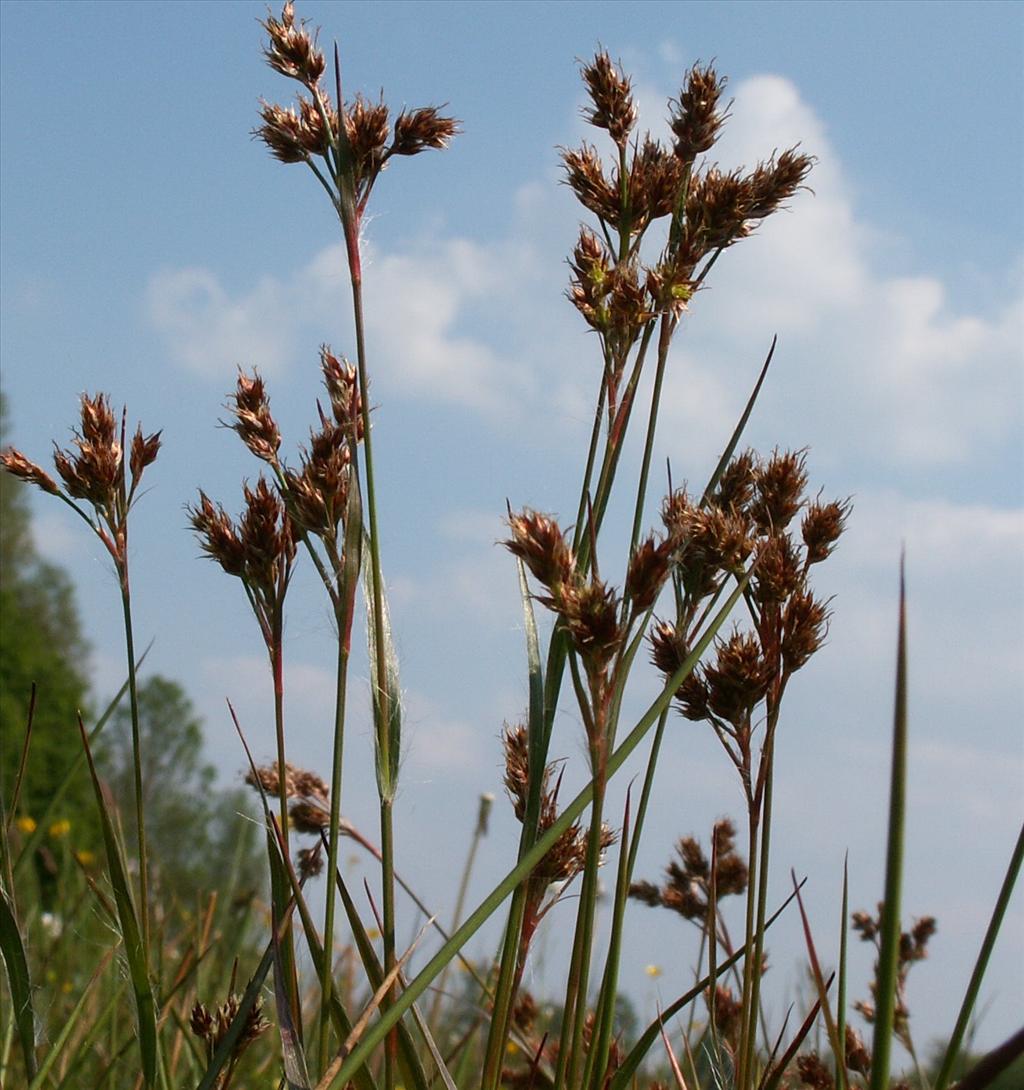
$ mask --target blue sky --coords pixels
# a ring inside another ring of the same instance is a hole
[[[392,107],[447,102],[466,128],[449,152],[400,163],[381,178],[368,227],[367,299],[386,566],[412,729],[399,808],[399,864],[443,913],[481,791],[500,791],[498,731],[526,702],[515,570],[496,542],[505,499],[572,516],[595,377],[594,345],[561,295],[579,214],[560,180],[556,148],[584,137],[576,60],[603,44],[633,74],[644,124],[656,132],[690,62],[714,57],[736,101],[719,158],[733,167],[799,141],[819,159],[808,193],[720,262],[676,341],[657,452],[682,477],[701,482],[713,464],[773,333],[781,337],[774,370],[748,434],[755,447],[810,445],[811,480],[856,503],[849,533],[817,584],[837,599],[831,642],[794,686],[782,731],[776,881],[783,893],[790,864],[812,878],[808,898],[823,936],[835,931],[843,851],[850,849],[852,902],[869,908],[879,897],[898,549],[905,540],[909,559],[913,738],[906,913],[939,916],[931,959],[914,970],[910,995],[922,1041],[949,1029],[1022,815],[1022,361],[1024,10],[1018,4],[889,4],[306,4],[299,12],[340,42],[346,89],[383,94]],[[238,364],[258,364],[270,383],[273,408],[294,449],[313,420],[319,342],[353,353],[335,224],[320,190],[303,169],[275,164],[250,137],[259,96],[285,101],[291,90],[259,60],[260,3],[5,3],[2,8],[1,377],[13,411],[13,442],[40,459],[73,419],[80,390],[106,389],[148,428],[165,428],[165,447],[136,516],[133,555],[139,631],[157,637],[152,668],[183,680],[206,717],[209,752],[227,780],[242,763],[222,708],[225,695],[236,701],[259,752],[271,751],[262,651],[238,587],[199,559],[182,511],[199,485],[234,509],[255,466],[217,421]],[[741,802],[723,757],[695,724],[675,723],[639,870],[655,878],[678,835],[700,833]],[[296,759],[321,768],[329,761],[330,622],[307,571],[297,578],[288,632],[290,734]],[[39,546],[75,575],[102,689],[120,679],[118,601],[105,558],[53,504],[36,506]],[[682,925],[637,908],[624,981],[644,1010],[679,991],[696,951]],[[1024,999],[1020,894],[990,982],[979,1040],[990,1045],[1010,1033]],[[365,709],[357,707],[344,807],[358,825],[374,828]],[[792,924],[774,947],[773,994],[779,1012],[800,986],[800,936]],[[500,798],[475,892],[500,876],[514,849],[514,824]],[[554,745],[578,780],[583,749],[578,725],[565,714]],[[563,905],[537,982],[558,978]],[[637,709],[655,682],[638,678]]]

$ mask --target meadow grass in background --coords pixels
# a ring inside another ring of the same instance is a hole
[[[803,451],[745,449],[741,437],[771,363],[773,343],[711,479],[693,490],[651,463],[668,350],[717,261],[805,188],[814,160],[800,148],[776,150],[750,171],[721,172],[712,150],[728,114],[723,78],[710,66],[694,65],[670,107],[671,147],[643,135],[629,79],[604,51],[582,66],[596,145],[562,151],[565,179],[587,217],[570,258],[569,299],[592,334],[595,401],[589,446],[580,452],[580,488],[558,516],[509,506],[506,545],[521,585],[529,706],[502,731],[508,801],[522,827],[517,855],[494,890],[467,912],[466,889],[494,799],[483,795],[466,867],[447,877],[457,905],[453,920],[439,921],[428,905],[433,891],[410,889],[395,868],[396,806],[403,738],[402,689],[386,599],[387,502],[375,491],[371,346],[364,337],[362,227],[379,175],[458,136],[460,123],[433,105],[392,115],[383,101],[343,93],[337,50],[329,58],[289,4],[264,22],[266,61],[299,90],[292,106],[262,103],[258,135],[278,161],[306,166],[335,210],[344,242],[354,326],[353,362],[325,343],[318,350],[323,387],[307,445],[287,457],[263,378],[240,371],[226,421],[260,465],[236,516],[201,490],[187,516],[205,554],[236,580],[265,644],[273,687],[276,761],[260,767],[251,759],[246,725],[232,713],[260,823],[239,819],[233,865],[184,889],[150,845],[155,814],[145,749],[153,744],[132,624],[129,531],[144,476],[160,454],[160,432],[130,431],[106,394],[85,395],[70,449],[55,449],[56,478],[15,449],[2,454],[4,468],[67,504],[101,540],[113,563],[124,614],[126,685],[96,721],[79,720],[80,754],[46,807],[28,814],[19,793],[33,755],[30,705],[18,776],[0,814],[0,942],[6,969],[0,1014],[0,1083],[4,1087],[308,1088],[625,1090],[634,1086],[745,1090],[917,1087],[982,1087],[1006,1076],[1024,1049],[1024,1029],[987,1057],[965,1061],[974,1002],[1024,855],[1021,831],[970,981],[949,983],[965,992],[960,1016],[937,1063],[918,1054],[911,1031],[908,971],[924,956],[937,923],[928,916],[903,926],[900,909],[908,718],[903,587],[898,608],[898,635],[885,890],[876,913],[849,910],[850,890],[832,936],[810,933],[797,874],[784,904],[769,904],[775,732],[785,730],[784,697],[826,639],[831,618],[826,565],[852,512],[848,500],[822,500]],[[739,780],[746,811],[680,843],[658,880],[634,872],[666,722],[680,714],[714,732]],[[283,635],[295,565],[312,564],[337,623],[336,694],[331,768],[307,771],[288,762]],[[618,983],[622,935],[649,911],[674,911],[699,932],[698,969],[647,1028],[623,1024]],[[352,641],[366,625],[380,826],[370,837],[345,821],[344,804],[345,760]],[[765,935],[783,911],[804,921],[809,994],[782,1019],[764,1003]],[[535,998],[522,980],[546,916],[557,903],[572,926],[571,958],[559,994]],[[92,782],[102,850],[75,853],[63,843],[55,808],[75,776]],[[563,756],[549,751],[556,712],[567,706],[580,724],[588,784],[572,800],[561,793]],[[131,781],[116,807],[97,760],[108,719],[126,715]],[[639,655],[660,673],[660,693],[637,720],[622,711]],[[851,937],[875,946],[877,959],[870,996],[846,995]],[[342,838],[354,839],[380,863],[375,883],[354,889],[341,861]],[[505,924],[491,959],[467,961],[465,945],[497,913]],[[645,745],[646,774],[627,787],[611,783],[628,757]],[[613,493],[626,496],[632,519],[609,535],[604,524]],[[599,941],[595,918],[602,882],[608,890],[608,939]],[[636,479],[618,473],[626,445],[642,453]],[[251,839],[263,839],[267,869],[255,877]],[[907,1049],[910,1070],[893,1072],[892,1041]],[[323,873],[322,899],[306,897],[306,882]],[[421,929],[410,947],[397,941],[414,922]],[[654,375],[649,404],[639,398],[645,376]],[[552,614],[546,643],[535,612]]]

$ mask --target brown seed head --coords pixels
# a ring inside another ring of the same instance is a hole
[[[674,153],[683,165],[692,164],[698,154],[708,151],[716,141],[728,111],[718,111],[719,102],[726,83],[725,78],[720,78],[711,65],[703,68],[696,64],[688,73],[685,84],[673,106],[670,123],[675,139]]]
[[[638,220],[638,228],[653,220],[671,215],[675,210],[684,178],[684,170],[679,160],[648,136],[634,156],[629,179],[630,204],[631,216]]]
[[[813,157],[798,153],[795,147],[771,157],[767,162],[759,164],[746,180],[747,196],[746,219],[762,219],[772,214],[801,187],[814,162]]]
[[[790,673],[800,669],[822,645],[827,637],[830,614],[826,604],[816,600],[809,590],[802,588],[793,593],[786,605],[783,617],[783,630],[781,648],[784,667]]]
[[[308,880],[321,874],[324,868],[324,863],[320,844],[313,847],[300,849],[297,854],[299,877]]]
[[[503,543],[508,550],[523,561],[538,581],[551,591],[554,598],[560,597],[562,587],[572,580],[575,561],[564,534],[553,517],[525,508],[520,514],[509,514],[508,523],[512,537]],[[552,604],[551,600],[545,600],[547,604]]]
[[[746,725],[754,706],[765,695],[771,676],[763,657],[761,647],[755,635],[734,630],[727,640],[718,644],[716,662],[704,668],[704,679],[709,691],[709,706],[716,715],[740,728]]]
[[[613,588],[607,586],[600,580],[594,579],[587,584],[565,587],[560,596],[560,611],[571,635],[576,649],[589,673],[597,674],[603,671],[619,647],[624,636],[619,623],[618,597]]]
[[[807,550],[806,561],[808,565],[821,562],[830,555],[844,530],[851,508],[850,500],[821,504],[816,501],[807,508],[801,524],[802,536]]]
[[[315,149],[321,155],[322,133],[318,135],[303,120],[294,108],[287,108],[261,101],[260,114],[264,123],[253,131],[253,135],[264,142],[274,157],[284,163],[306,162],[309,157],[311,144],[317,145]]]
[[[562,157],[566,175],[565,181],[573,190],[580,202],[598,218],[616,227],[621,217],[621,202],[616,180],[610,181],[605,177],[601,161],[594,147],[585,144],[578,150],[562,150]]]
[[[661,888],[649,881],[643,880],[631,883],[628,893],[630,898],[641,901],[651,907],[658,907],[662,905]]]
[[[455,135],[460,133],[460,122],[453,118],[439,116],[439,107],[423,107],[410,112],[404,110],[395,120],[391,153],[398,155],[416,155],[428,148],[445,149]]]
[[[39,466],[28,459],[19,451],[13,448],[9,448],[0,454],[0,465],[16,478],[39,487],[44,491],[53,495],[58,495],[60,490],[54,479]]]
[[[834,1084],[832,1074],[815,1051],[798,1057],[796,1064],[798,1074],[802,1084],[809,1087],[813,1090],[833,1090]]]
[[[206,494],[200,491],[200,500],[198,506],[191,506],[186,509],[193,529],[199,537],[202,550],[212,559],[216,560],[228,574],[242,577],[245,573],[245,549],[232,520],[220,505],[215,506]]]
[[[855,1028],[847,1023],[845,1038],[845,1053],[847,1067],[860,1075],[869,1075],[871,1066],[871,1054],[865,1045],[861,1036]]]
[[[321,367],[335,420],[350,436],[354,435],[358,441],[363,435],[362,407],[356,368],[344,358],[334,355],[328,345],[324,344],[320,349]]]
[[[280,497],[261,475],[255,488],[243,485],[245,508],[239,524],[239,536],[246,551],[246,578],[268,598],[276,597],[282,580],[286,578],[295,556],[295,543],[291,523]]]
[[[582,76],[593,105],[583,110],[584,117],[590,124],[608,131],[610,137],[620,148],[624,148],[638,117],[638,112],[632,96],[630,79],[621,72],[621,68],[612,62],[607,52],[601,51],[596,54],[592,62],[583,66]]]
[[[742,1004],[727,986],[717,985],[713,994],[709,988],[705,993],[705,999],[709,1008],[714,1007],[716,1030],[730,1042],[739,1026]]]
[[[291,825],[299,834],[317,834],[330,826],[330,813],[324,804],[316,801],[309,800],[292,803],[289,811]]]
[[[201,1039],[210,1039],[213,1034],[214,1020],[204,1004],[197,1002],[191,1010],[189,1022],[190,1028],[194,1035]]]
[[[145,468],[155,461],[160,448],[162,432],[158,431],[145,438],[140,424],[133,438],[130,453],[130,469],[133,483],[140,479]]]
[[[77,451],[62,450],[54,444],[54,464],[70,495],[85,500],[108,513],[113,511],[123,472],[123,451],[119,440],[115,418],[106,395],[102,394],[91,396],[83,394],[81,400],[81,431],[74,432],[73,444]]]
[[[268,64],[276,71],[289,78],[295,79],[312,89],[316,86],[325,69],[325,57],[316,44],[316,35],[311,36],[305,28],[305,21],[295,24],[293,0],[287,0],[279,20],[270,15],[261,23],[270,38],[264,49],[264,55]]]
[[[515,815],[520,822],[524,821],[529,789],[529,749],[527,728],[521,724],[511,725],[506,724],[502,738],[505,760],[505,772],[504,783],[513,804]],[[547,782],[547,769],[543,779]]]
[[[724,173],[716,167],[709,167],[691,181],[686,202],[686,216],[689,227],[699,241],[699,252],[705,253],[729,246],[749,234],[746,224],[749,194],[744,180],[738,171]]]
[[[579,238],[569,263],[573,273],[568,294],[569,298],[592,328],[602,331],[608,327],[609,315],[605,300],[610,289],[610,277],[611,261],[604,245],[591,230],[581,226]]]
[[[674,545],[670,539],[658,540],[653,534],[638,545],[631,556],[625,587],[625,596],[635,612],[640,613],[653,606],[665,582],[674,550]]]
[[[338,132],[339,121],[337,112],[334,107],[324,96],[320,97],[321,105],[299,94],[298,98],[300,123],[297,135],[298,142],[302,149],[310,155],[326,156]],[[327,118],[326,125],[324,118],[325,113]]]
[[[715,492],[715,504],[724,510],[745,511],[753,494],[756,459],[753,451],[747,450],[733,458],[723,472]]]
[[[387,147],[390,134],[389,110],[382,98],[374,104],[358,94],[345,111],[345,129],[353,158],[357,182],[370,181],[383,169],[387,156]]]
[[[776,450],[770,459],[755,470],[755,493],[750,508],[750,514],[756,525],[764,534],[784,530],[801,507],[807,482],[804,451],[782,452]]]
[[[776,533],[760,541],[752,582],[752,592],[756,601],[761,605],[783,602],[801,586],[803,574],[800,558],[796,548],[788,535],[784,533]]]
[[[251,377],[239,370],[235,393],[231,397],[231,402],[228,406],[234,417],[234,423],[229,425],[238,435],[255,456],[271,465],[277,465],[277,453],[280,447],[281,435],[270,411],[268,398],[263,380],[255,370]]]

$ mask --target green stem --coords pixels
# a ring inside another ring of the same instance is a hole
[[[569,1059],[568,1087],[577,1087],[583,1056],[583,1037],[587,1014],[587,1000],[595,915],[598,890],[598,877],[603,827],[603,810],[607,779],[606,770],[602,767],[597,770],[588,840],[584,882],[577,922],[577,931],[581,933],[579,968],[575,999],[572,1041]]]
[[[395,937],[395,901],[393,819],[391,799],[381,799],[380,807],[381,827],[383,940],[384,950],[385,974],[396,963]],[[397,1033],[393,1032],[388,1035],[385,1046],[385,1088],[389,1090],[395,1086],[398,1040]],[[392,988],[391,996],[397,995],[397,988]]]
[[[669,349],[676,322],[666,313],[662,318],[653,391],[636,502],[631,539],[631,549],[635,548],[639,538],[655,436],[663,382]]]
[[[746,903],[744,950],[753,951],[756,910],[756,899],[758,864],[758,815],[752,796],[748,800],[748,879]],[[751,1011],[750,1004],[752,990],[753,954],[744,958],[741,1010],[741,1034],[735,1085],[740,1090],[745,1090],[750,1081],[745,1066],[748,1038],[756,1032],[756,1024]]]
[[[341,802],[345,715],[349,650],[339,608],[338,617],[339,622],[334,735],[330,797],[330,817],[327,872],[330,877],[336,873],[340,837],[339,827]],[[330,1005],[333,988],[333,945],[336,899],[336,884],[329,879],[326,885],[323,949],[320,980],[321,1001],[318,1069],[322,1074],[329,1061],[329,1041],[331,1021]]]
[[[132,742],[136,823],[139,857],[139,877],[140,911],[143,951],[148,964],[150,939],[150,924],[148,878],[148,856],[145,826],[142,771],[141,737],[136,668],[127,561],[123,560],[121,564],[120,580],[126,644],[132,733]]]

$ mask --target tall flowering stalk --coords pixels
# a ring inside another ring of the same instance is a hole
[[[71,449],[63,449],[54,443],[53,459],[61,484],[19,451],[10,449],[0,453],[0,465],[16,477],[61,500],[84,521],[101,542],[114,563],[122,604],[131,717],[134,800],[139,870],[137,911],[131,905],[126,883],[124,912],[139,921],[122,919],[122,929],[131,948],[128,936],[134,934],[141,948],[127,950],[135,979],[144,1069],[150,1083],[154,1072],[147,1022],[156,1015],[151,1008],[144,1016],[143,1004],[152,998],[150,991],[151,921],[148,849],[146,835],[142,753],[129,568],[129,519],[145,469],[156,460],[161,444],[161,432],[144,435],[139,424],[129,444],[126,438],[126,410],[122,410],[119,427],[107,394],[81,395],[80,429],[74,430]]]
[[[258,134],[278,161],[306,164],[328,195],[338,217],[345,243],[356,341],[356,369],[345,381],[349,392],[346,423],[348,464],[345,475],[352,511],[345,548],[347,572],[326,537],[322,537],[338,580],[333,597],[339,625],[339,663],[331,798],[332,808],[325,917],[325,952],[321,982],[323,1004],[319,1053],[321,1069],[326,1065],[328,1036],[326,1011],[331,989],[331,959],[343,743],[344,706],[355,578],[359,571],[363,546],[369,558],[368,585],[372,693],[381,831],[384,970],[392,973],[396,964],[393,806],[397,785],[401,722],[397,669],[392,651],[384,591],[370,415],[368,366],[363,307],[363,278],[360,239],[367,202],[381,173],[395,157],[409,157],[431,148],[444,148],[458,130],[458,123],[431,106],[401,113],[392,120],[384,101],[370,102],[358,94],[348,103],[343,99],[338,55],[335,48],[333,96],[322,80],[328,65],[315,37],[296,16],[289,0],[278,18],[269,15],[263,24],[268,38],[263,54],[271,68],[302,86],[295,105],[288,107],[263,102]],[[296,512],[318,485],[304,469],[305,480],[292,476],[281,483],[289,503]],[[394,1086],[396,1038],[392,1034],[385,1053],[385,1084]],[[323,361],[329,387],[345,366],[329,353]],[[356,430],[364,451],[360,461]]]

